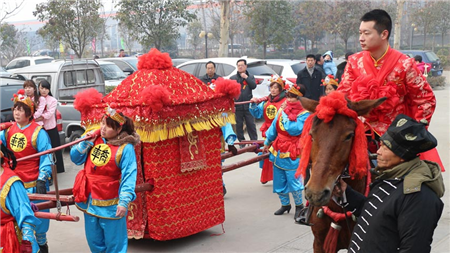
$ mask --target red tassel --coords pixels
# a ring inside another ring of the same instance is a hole
[[[349,173],[352,179],[360,179],[367,174],[368,154],[368,147],[364,129],[364,125],[361,120],[355,119],[357,125],[355,131],[355,135],[350,156],[349,163]]]
[[[337,242],[339,235],[340,229],[341,231],[341,226],[333,222],[331,224],[323,246],[326,253],[336,253],[337,246]]]
[[[302,147],[301,156],[300,162],[296,172],[295,177],[297,178],[301,175],[302,175],[304,179],[306,175],[306,169],[309,163],[312,144],[312,138],[310,134],[309,133],[312,127],[312,122],[315,115],[316,114],[312,114],[305,121],[300,142],[300,147]]]

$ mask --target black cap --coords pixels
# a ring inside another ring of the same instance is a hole
[[[425,127],[428,123],[426,120],[421,120],[420,123],[403,114],[399,114],[389,127],[386,133],[382,135],[381,140],[392,152],[401,158],[408,161],[416,157],[420,153],[427,151],[437,146],[437,141],[431,133],[427,131]]]

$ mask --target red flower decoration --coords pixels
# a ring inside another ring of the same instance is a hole
[[[371,121],[377,121],[389,124],[391,120],[386,116],[390,113],[394,111],[400,100],[400,96],[397,91],[397,86],[393,81],[389,82],[384,85],[380,85],[375,79],[366,78],[359,79],[355,80],[352,86],[352,93],[349,98],[353,101],[357,101],[369,99],[375,100],[384,97],[388,98],[381,105],[373,109],[368,118]]]

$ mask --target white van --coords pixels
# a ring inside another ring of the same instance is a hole
[[[32,80],[38,85],[41,80],[46,79],[51,85],[51,89],[52,95],[59,101],[58,109],[61,113],[63,120],[63,127],[69,142],[79,138],[85,129],[80,125],[81,116],[79,112],[73,108],[74,95],[81,91],[90,88],[94,88],[105,95],[105,80],[99,65],[93,60],[74,60],[66,61],[62,60],[13,70],[12,75],[23,80]]]

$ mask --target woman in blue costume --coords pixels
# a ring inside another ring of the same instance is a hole
[[[106,114],[102,118],[100,126],[100,136],[80,143],[72,148],[70,152],[71,160],[78,165],[84,164],[84,169],[79,172],[75,180],[73,191],[77,208],[84,212],[85,224],[85,232],[88,244],[92,252],[106,252],[123,253],[127,252],[128,239],[127,234],[126,216],[129,203],[136,198],[135,189],[137,173],[137,162],[134,147],[139,141],[139,136],[135,133],[133,123],[131,119],[109,107]]]
[[[1,159],[0,176],[0,204],[1,208],[0,213],[0,221],[1,225],[0,232],[0,252],[5,253],[14,253],[18,252],[25,253],[35,253],[39,251],[39,247],[35,237],[35,227],[41,223],[34,215],[30,205],[30,201],[28,197],[22,181],[13,171],[17,164],[13,151],[7,149],[0,140],[1,149],[0,154]],[[21,238],[18,238],[15,227],[17,225],[21,232]],[[4,160],[12,161],[11,168],[7,167],[9,163],[4,163]]]
[[[285,212],[290,212],[291,207],[289,193],[292,193],[296,207],[296,216],[303,209],[302,198],[302,191],[304,188],[300,178],[295,178],[295,174],[299,164],[300,149],[299,142],[305,120],[311,114],[303,109],[300,103],[299,98],[305,94],[305,86],[296,84],[291,86],[287,93],[287,100],[286,105],[281,107],[271,125],[266,133],[266,139],[264,143],[264,151],[270,151],[269,159],[273,164],[274,177],[273,180],[273,192],[278,194],[282,204],[281,208],[274,213],[276,215],[281,215]]]
[[[8,128],[0,132],[0,139],[6,146],[10,150],[14,152],[14,156],[18,159],[24,157],[48,150],[52,148],[49,136],[44,129],[33,120],[33,115],[35,106],[32,100],[25,95],[25,91],[22,89],[15,94],[13,99],[14,103],[13,112],[15,122]],[[24,160],[19,162],[14,172],[22,181],[27,193],[33,193],[46,194],[49,189],[49,184],[52,174],[52,155],[48,154],[42,156]],[[42,222],[36,228],[36,238],[40,249],[40,253],[48,253],[48,248],[46,234],[49,228],[49,219],[38,219]],[[35,200],[33,203],[44,202]],[[43,212],[49,212],[49,210],[43,210]]]

